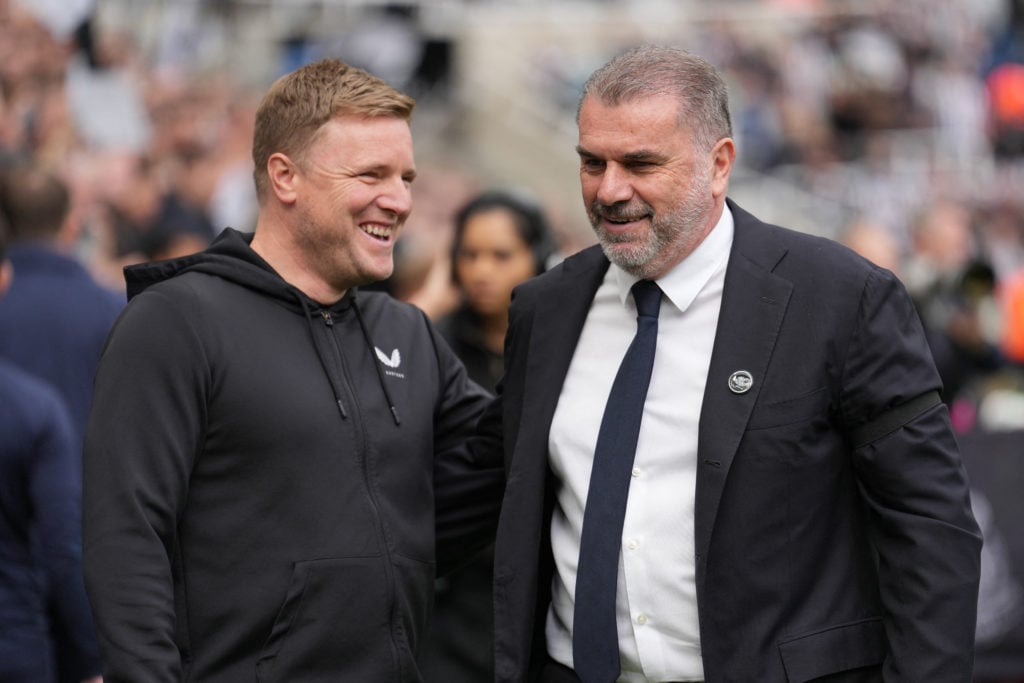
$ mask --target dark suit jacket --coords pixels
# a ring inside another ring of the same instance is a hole
[[[970,681],[981,539],[970,509],[964,473],[944,406],[932,404],[865,446],[852,447],[852,431],[941,386],[917,314],[897,278],[831,241],[764,224],[730,202],[735,220],[735,239],[727,270],[719,323],[700,419],[695,514],[697,598],[706,681],[754,682],[826,680]],[[549,426],[572,355],[594,294],[609,264],[596,246],[583,251],[515,291],[506,346],[506,372],[497,401],[482,423],[483,434],[503,442],[507,481],[496,546],[495,603],[497,681],[530,681],[545,657],[543,623],[549,601],[552,567],[549,531],[554,483],[547,464]],[[754,386],[745,394],[732,393],[727,380],[737,369],[751,372]],[[657,353],[672,353],[671,343],[662,339]]]

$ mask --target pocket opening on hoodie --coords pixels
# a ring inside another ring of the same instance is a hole
[[[286,594],[256,664],[257,680],[264,683],[322,677],[329,678],[341,671],[373,677],[394,667],[394,654],[390,629],[390,603],[383,557],[317,559],[295,563]]]

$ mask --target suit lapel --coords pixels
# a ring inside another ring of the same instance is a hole
[[[565,261],[552,286],[545,291],[546,295],[536,306],[530,337],[524,398],[523,424],[529,426],[527,432],[544,437],[544,453],[550,426],[567,372],[594,296],[608,267],[608,262],[598,246],[587,249]]]
[[[697,476],[695,506],[695,536],[698,590],[702,586],[708,548],[722,492],[735,454],[761,387],[792,290],[792,283],[770,272],[785,254],[785,249],[766,239],[761,222],[730,202],[735,221],[734,243],[727,270],[719,319],[699,423]],[[751,388],[743,394],[731,390],[729,379],[736,371],[747,371],[754,378]]]
[[[698,588],[702,584],[708,547],[718,507],[729,469],[759,392],[791,294],[792,283],[771,273],[786,250],[767,238],[760,221],[730,202],[736,229],[725,282],[717,332],[700,419],[698,442],[698,471],[695,506],[695,536]],[[609,266],[599,247],[595,246],[567,259],[536,306],[530,332],[520,437],[515,451],[547,453],[547,438],[564,380],[594,296]],[[754,378],[751,390],[736,394],[729,387],[729,377],[738,370],[746,370]],[[531,462],[547,463],[544,457]]]

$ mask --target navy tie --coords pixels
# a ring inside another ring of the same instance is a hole
[[[622,361],[612,387],[601,423],[593,460],[583,524],[576,584],[573,629],[573,668],[583,683],[613,683],[620,673],[620,665],[616,618],[616,591],[623,522],[636,446],[655,354],[661,291],[653,281],[641,280],[634,284],[632,291],[638,313],[636,334]]]

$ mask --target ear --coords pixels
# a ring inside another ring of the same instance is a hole
[[[80,237],[81,233],[81,222],[77,207],[72,207],[68,212],[58,234],[57,239],[62,248],[67,249],[73,249]]]
[[[5,259],[6,260],[0,261],[0,299],[4,296],[9,288],[12,280],[13,280],[13,267],[10,261]]]
[[[280,202],[287,205],[293,204],[297,198],[297,189],[299,170],[297,164],[289,157],[282,153],[274,153],[267,159],[267,170],[270,189]]]
[[[735,144],[731,138],[726,137],[719,140],[712,149],[710,155],[712,166],[711,185],[712,195],[717,198],[724,195],[727,190],[729,177],[735,158]]]

